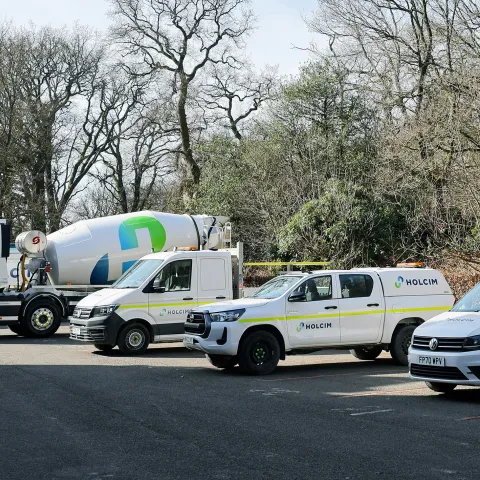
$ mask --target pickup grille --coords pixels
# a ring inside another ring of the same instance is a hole
[[[74,325],[70,325],[70,338],[76,340],[88,342],[93,342],[100,341],[105,339],[105,328],[92,328],[82,327]],[[73,328],[77,329],[80,328],[80,333],[73,334]]]
[[[73,318],[86,319],[90,318],[90,317],[92,310],[91,308],[75,308],[73,312]]]
[[[456,367],[443,367],[423,365],[415,364],[410,364],[410,373],[415,376],[433,379],[454,380],[468,380],[466,376]]]
[[[450,338],[426,337],[418,336],[415,335],[413,339],[412,346],[414,348],[424,350],[430,350],[429,344],[432,338],[436,338],[438,341],[438,345],[435,351],[455,351],[462,350],[465,338],[452,337]]]
[[[200,336],[204,334],[206,330],[206,326],[204,314],[200,313],[192,312],[187,315],[187,320],[185,324],[184,323],[185,333],[191,334],[198,335]]]

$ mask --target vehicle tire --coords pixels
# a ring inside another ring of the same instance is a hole
[[[457,386],[456,384],[445,383],[433,382],[425,382],[427,386],[427,387],[436,392],[445,393],[449,393],[453,391]]]
[[[252,375],[265,375],[271,373],[276,367],[280,358],[280,346],[278,341],[274,335],[266,331],[259,330],[248,335],[240,344],[238,359],[241,370]]]
[[[20,327],[26,337],[35,338],[51,337],[59,328],[62,320],[62,315],[59,306],[49,300],[40,299],[38,300],[34,300],[26,309],[22,317]]]
[[[408,364],[408,349],[411,343],[412,337],[414,331],[417,327],[414,325],[405,325],[398,330],[395,334],[390,345],[390,352],[393,359],[397,364],[407,366]]]
[[[355,357],[361,360],[374,360],[381,354],[383,350],[382,346],[375,346],[371,347],[361,347],[350,350],[350,353]]]
[[[9,329],[14,333],[21,336],[24,336],[24,331],[21,325],[8,325]]]
[[[107,352],[111,351],[115,346],[103,344],[94,344],[94,347],[98,350],[102,351]]]
[[[209,361],[214,367],[222,369],[231,370],[238,364],[238,358],[235,356],[213,355],[206,354],[206,357]]]
[[[130,355],[139,355],[145,352],[150,342],[150,335],[148,329],[140,323],[135,322],[126,325],[120,332],[118,339],[118,347],[122,353]]]

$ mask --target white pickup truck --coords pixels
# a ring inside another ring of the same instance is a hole
[[[451,392],[458,385],[480,386],[480,283],[463,297],[449,312],[445,312],[433,318],[415,330],[409,353],[409,364],[410,374],[412,378],[425,381],[427,386],[434,391],[445,393]]]
[[[109,288],[105,288],[86,297],[78,303],[70,319],[70,339],[94,344],[97,349],[104,351],[112,350],[117,344],[122,352],[128,354],[142,354],[151,343],[179,341],[183,339],[185,318],[191,310],[205,304],[242,297],[242,243],[235,248],[220,250],[191,250],[156,253],[144,256]]]
[[[184,345],[190,349],[204,351],[213,365],[222,368],[232,368],[238,363],[243,371],[253,374],[268,374],[275,369],[280,359],[285,359],[286,354],[291,354],[336,348],[350,349],[353,355],[362,360],[373,360],[384,350],[389,350],[396,363],[408,365],[408,350],[414,329],[433,316],[452,307],[454,300],[450,287],[439,271],[427,268],[372,268],[366,269],[318,271],[309,274],[293,273],[277,277],[266,283],[249,298],[240,299],[194,309],[188,316],[185,325]]]

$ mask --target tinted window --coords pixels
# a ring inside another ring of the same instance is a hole
[[[176,261],[169,264],[159,273],[158,277],[160,280],[160,285],[164,286],[166,292],[177,291],[188,291],[191,287],[191,282],[192,260],[179,260],[181,261]]]
[[[344,274],[340,276],[341,294],[342,298],[353,298],[368,297],[371,295],[373,288],[373,279],[369,275],[357,274]]]
[[[302,283],[295,291],[298,292],[305,293],[306,299],[307,302],[314,301],[318,301],[330,299],[332,298],[332,282],[330,276],[323,276],[309,279]]]

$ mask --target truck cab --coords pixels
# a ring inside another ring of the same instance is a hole
[[[373,268],[364,269],[319,271],[306,274],[299,273],[282,275],[271,280],[261,287],[249,298],[219,303],[194,309],[186,319],[184,344],[188,349],[204,351],[212,364],[220,368],[229,368],[239,364],[242,370],[254,374],[267,374],[274,370],[280,359],[284,359],[286,354],[303,353],[332,348],[349,349],[353,355],[362,360],[373,360],[384,350],[388,350],[397,364],[408,365],[408,350],[415,327],[437,314],[450,309],[454,301],[450,288],[440,272],[427,268]]]
[[[111,350],[117,345],[122,352],[129,354],[139,354],[145,351],[150,343],[178,341],[183,339],[185,317],[189,312],[204,305],[227,300],[237,297],[241,291],[240,276],[234,272],[239,272],[239,253],[238,248],[229,250],[179,251],[156,253],[145,256],[137,262],[109,288],[103,289],[90,295],[79,302],[70,318],[70,338],[76,340],[94,344],[98,349],[105,351]]]

